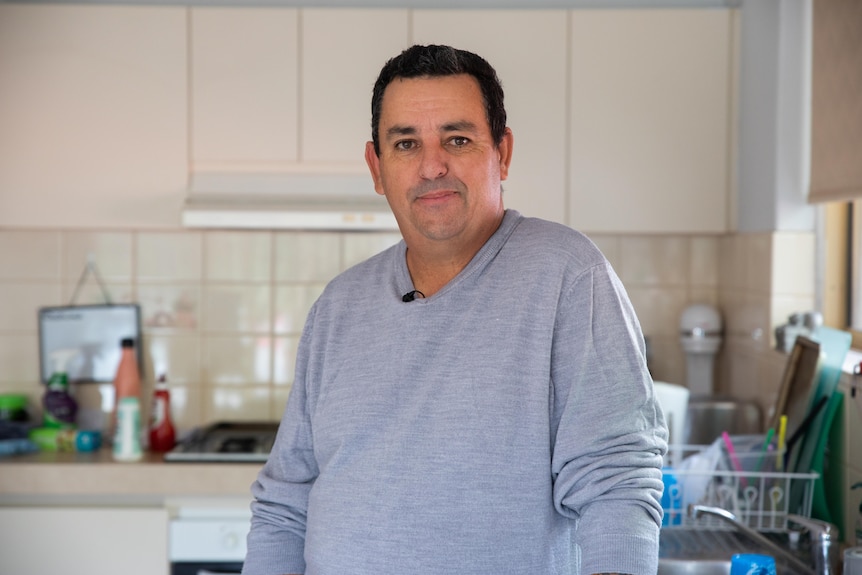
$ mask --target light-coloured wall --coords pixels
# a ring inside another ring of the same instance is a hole
[[[776,327],[785,323],[792,313],[813,310],[815,305],[815,234],[811,232],[764,232],[726,235],[719,242],[719,304],[725,323],[725,336],[718,366],[716,390],[718,394],[758,402],[766,419],[776,399],[788,355],[774,349],[774,332]]]
[[[166,372],[172,392],[173,414],[181,430],[217,420],[266,420],[279,418],[293,379],[293,356],[307,311],[328,280],[338,272],[399,240],[398,234],[278,232],[57,230],[0,230],[0,392],[27,392],[36,412],[44,389],[38,381],[38,307],[68,303],[84,268],[88,254],[92,253],[114,301],[141,303],[147,373],[145,406],[156,373]],[[650,344],[654,377],[684,384],[685,364],[677,336],[680,313],[690,302],[718,303],[719,236],[651,235],[593,235],[593,239],[606,254],[628,290]],[[85,384],[76,386],[88,421],[92,421],[101,405],[103,385]],[[99,303],[102,298],[97,283],[90,277],[76,303]]]

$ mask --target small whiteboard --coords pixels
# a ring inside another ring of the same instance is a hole
[[[41,381],[46,384],[53,372],[55,365],[53,354],[61,350],[70,350],[66,370],[70,382],[80,383],[89,382],[102,383],[113,382],[121,355],[121,339],[134,338],[139,369],[143,368],[142,355],[140,308],[139,304],[108,304],[55,307],[47,307],[39,309],[39,335],[41,374]]]

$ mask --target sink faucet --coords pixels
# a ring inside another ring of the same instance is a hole
[[[830,523],[793,514],[787,514],[787,520],[803,527],[808,530],[811,540],[811,546],[815,571],[819,575],[836,575],[838,571],[838,553],[837,542],[834,537],[837,533],[837,527]]]
[[[827,523],[794,515],[787,515],[788,521],[792,521],[808,529],[812,537],[812,548],[815,553],[815,568],[805,563],[789,551],[780,546],[736,518],[734,514],[722,508],[692,504],[688,505],[688,515],[694,518],[698,518],[704,514],[714,516],[731,525],[744,534],[776,555],[783,559],[802,575],[835,575],[836,571],[833,563],[824,559],[830,556],[831,536],[837,528]],[[818,551],[815,539],[815,534],[822,550]]]

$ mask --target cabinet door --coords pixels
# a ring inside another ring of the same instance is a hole
[[[579,10],[571,11],[570,224],[588,232],[674,232],[719,233],[727,231],[731,108],[731,10]]]
[[[565,171],[566,153],[566,12],[549,10],[536,11],[518,10],[415,10],[413,18],[413,40],[420,44],[442,43],[475,52],[487,60],[496,70],[504,88],[508,124],[514,135],[514,152],[508,180],[503,182],[505,207],[516,209],[524,214],[566,223],[566,180]]]
[[[160,7],[0,4],[0,205],[0,227],[104,227],[177,225],[187,177],[187,122],[186,8]]]
[[[302,44],[301,87],[302,99],[301,160],[309,166],[325,165],[332,169],[340,167],[363,174],[368,174],[364,159],[365,142],[371,140],[370,107],[373,85],[384,63],[406,48],[408,40],[408,11],[383,9],[302,9]],[[369,175],[369,190],[373,192],[373,184]]]
[[[201,7],[191,9],[191,52],[192,166],[194,171],[257,170],[293,164],[298,160],[298,52],[299,44],[298,11],[294,9],[266,8],[224,8]]]
[[[85,573],[89,575],[168,575],[167,543],[168,518],[166,509],[120,508],[88,509],[84,508],[1,508],[0,513],[0,572],[21,575],[39,575],[47,573]]]

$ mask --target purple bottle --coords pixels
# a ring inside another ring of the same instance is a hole
[[[76,400],[70,395],[69,390],[68,378],[65,369],[66,354],[58,353],[55,357],[55,369],[47,385],[47,389],[42,401],[44,410],[43,421],[44,427],[59,428],[74,427],[78,408]]]

